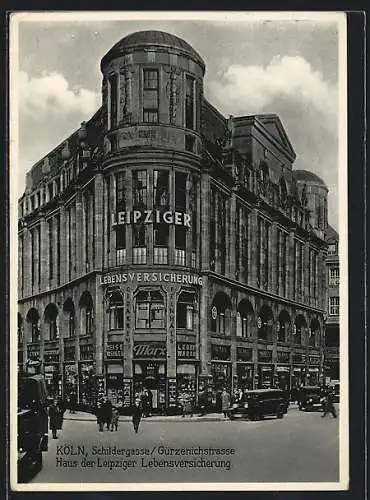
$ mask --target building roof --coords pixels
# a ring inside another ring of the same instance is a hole
[[[187,53],[201,65],[204,69],[205,65],[203,60],[199,54],[184,40],[172,34],[165,32],[154,30],[149,30],[147,31],[141,31],[130,34],[123,38],[110,49],[102,59],[101,64],[102,68],[111,60],[121,56],[130,49],[140,46],[154,46],[170,48],[175,48]]]
[[[338,233],[332,226],[328,225],[326,232],[326,241],[329,243],[335,243],[339,241],[339,237]]]
[[[312,182],[321,184],[325,187],[327,186],[326,185],[324,181],[318,176],[312,172],[305,170],[294,170],[293,173],[297,181],[301,181]]]

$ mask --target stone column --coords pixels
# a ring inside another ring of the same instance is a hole
[[[103,227],[103,268],[105,269],[108,267],[108,263],[110,247],[110,240],[109,233],[110,229],[111,217],[109,203],[108,197],[109,198],[108,186],[107,182],[110,177],[103,177],[103,207],[104,212]]]
[[[94,216],[95,220],[95,233],[93,236],[92,234],[95,247],[95,263],[94,268],[100,270],[102,269],[103,263],[103,240],[104,236],[103,229],[103,216],[104,212],[103,199],[104,185],[103,178],[103,174],[99,172],[96,174],[95,181],[95,212]]]
[[[32,295],[32,286],[31,273],[32,261],[33,255],[32,257],[31,233],[30,229],[26,228],[24,234],[24,296]]]
[[[126,203],[126,211],[132,211],[132,207],[133,203],[132,198],[132,172],[128,171],[126,175]],[[132,264],[132,225],[128,225],[126,228],[126,260],[127,264]]]
[[[169,227],[169,240],[168,257],[168,261],[169,265],[174,265],[175,261],[175,225],[171,224]],[[173,211],[175,210],[175,172],[171,170],[169,178],[170,197],[169,202],[170,210]]]
[[[306,241],[304,245],[304,258],[303,267],[304,271],[303,292],[303,300],[305,304],[309,304],[309,288],[310,284],[309,282],[310,278],[309,274],[310,264],[310,260],[309,243]]]

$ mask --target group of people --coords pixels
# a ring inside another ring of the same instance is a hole
[[[100,432],[104,431],[104,426],[106,426],[106,429],[112,431],[117,431],[118,429],[119,414],[118,410],[107,397],[103,397],[97,404],[96,413],[98,427]]]

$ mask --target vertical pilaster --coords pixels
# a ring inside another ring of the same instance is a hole
[[[132,171],[127,171],[126,176],[126,181],[127,185],[126,190],[126,210],[132,211],[133,202],[132,187]],[[126,260],[127,264],[132,264],[132,225],[128,225],[126,228]]]
[[[92,235],[95,246],[95,269],[101,270],[103,265],[103,223],[103,215],[104,211],[103,200],[104,185],[103,180],[103,174],[99,172],[96,174],[95,181],[95,233],[96,234]]]
[[[209,252],[209,235],[210,213],[210,205],[209,201],[210,195],[210,186],[209,173],[205,172],[201,177],[199,198],[200,196],[200,241],[201,261],[200,265],[201,269],[209,269],[210,265]],[[205,289],[207,285],[203,285],[203,289]]]
[[[100,287],[97,278],[95,281],[95,308],[94,321],[95,343],[96,369],[96,374],[103,374],[104,358],[105,331],[104,326],[104,302],[103,291],[101,285]]]
[[[33,258],[32,254],[31,233],[30,229],[27,228],[24,233],[24,296],[32,295],[32,281],[31,277],[32,258]]]
[[[113,213],[117,214],[116,205],[116,179],[114,174],[110,174],[110,199],[111,205],[110,209],[111,213],[109,214],[110,222],[109,221],[110,240],[109,263],[109,267],[114,267],[116,264],[116,236],[115,231],[111,223],[111,214]]]
[[[59,209],[60,221],[60,282],[62,286],[66,281],[66,260],[67,256],[66,237],[66,211],[64,205],[61,204]]]
[[[75,250],[76,254],[75,257],[75,261],[76,275],[79,276],[83,274],[85,269],[84,265],[83,256],[83,247],[84,249],[83,240],[83,207],[82,192],[78,190],[76,201],[75,234],[76,241],[75,244]]]
[[[305,304],[309,304],[309,288],[310,284],[309,282],[310,278],[309,273],[310,266],[309,259],[310,261],[309,243],[306,241],[304,245],[304,252],[303,271],[304,275],[303,280],[303,300]]]
[[[209,290],[208,278],[205,276],[203,276],[203,282],[202,286],[200,290],[200,305],[199,309],[200,323],[200,369],[201,375],[210,375],[210,363],[211,359],[210,354],[210,341],[208,333]]]
[[[109,193],[108,189],[109,177],[105,177],[103,180],[103,202],[104,208],[103,231],[103,268],[105,269],[109,266],[109,262],[110,240],[110,231],[111,217],[109,203]]]
[[[276,222],[272,222],[270,229],[269,257],[269,279],[268,290],[273,293],[276,293],[277,280],[276,271],[277,247],[277,226]]]
[[[250,215],[250,225],[249,223],[250,231],[249,230],[250,237],[250,243],[249,247],[250,251],[250,264],[249,268],[251,272],[250,273],[250,284],[256,287],[258,278],[257,273],[257,261],[260,257],[258,249],[259,249],[258,240],[258,213],[256,208],[253,208]]]
[[[41,276],[41,290],[44,291],[48,289],[49,284],[48,275],[49,266],[49,262],[48,243],[49,245],[48,234],[47,223],[44,217],[40,217],[40,225],[41,239],[40,237],[41,245],[40,254]]]
[[[295,268],[295,258],[294,231],[290,231],[287,244],[287,282],[288,298],[294,300],[295,296],[295,284],[294,280]]]
[[[227,257],[228,266],[228,270],[229,276],[233,279],[235,279],[236,265],[236,256],[235,252],[236,238],[240,239],[240,235],[236,235],[235,231],[236,223],[237,210],[236,209],[236,197],[235,192],[231,192],[230,205],[229,215],[230,215],[228,223],[228,229],[230,237],[229,244],[229,253]]]
[[[178,288],[172,285],[167,291],[167,356],[167,378],[176,378],[176,300]]]

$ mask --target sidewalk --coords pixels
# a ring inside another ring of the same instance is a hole
[[[212,413],[202,416],[195,414],[192,418],[187,414],[184,418],[180,415],[172,415],[168,416],[160,415],[155,415],[148,417],[142,419],[148,422],[202,422],[217,421],[221,421],[225,420],[222,413]],[[85,421],[92,421],[96,422],[96,416],[92,413],[80,411],[76,411],[75,413],[70,413],[68,409],[64,415],[64,420]],[[131,416],[122,416],[118,417],[120,422],[131,422]]]

